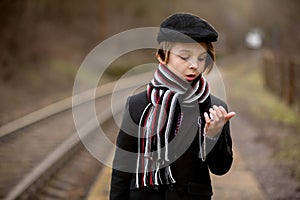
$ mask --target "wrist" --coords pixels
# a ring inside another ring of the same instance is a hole
[[[203,136],[209,139],[213,140],[217,140],[219,137],[221,133],[221,131],[219,131],[215,134],[210,134],[212,133],[209,134],[204,130]]]

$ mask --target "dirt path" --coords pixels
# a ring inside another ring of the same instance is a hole
[[[212,175],[212,183],[214,191],[213,200],[267,200],[265,192],[261,186],[253,172],[247,167],[247,163],[245,162],[244,158],[239,150],[241,149],[240,144],[236,144],[236,137],[233,137],[234,145],[233,149],[234,153],[234,158],[233,165],[231,169],[228,173],[223,176],[216,176]],[[231,126],[231,130],[233,134],[237,134],[241,133],[242,127],[239,126],[241,119],[232,120]],[[249,128],[246,126],[242,128]]]

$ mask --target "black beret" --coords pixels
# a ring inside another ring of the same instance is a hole
[[[217,41],[218,35],[217,31],[205,20],[197,16],[190,14],[184,14],[186,13],[178,14],[180,13],[169,16],[161,23],[157,38],[158,43],[163,41],[180,42],[213,42]]]

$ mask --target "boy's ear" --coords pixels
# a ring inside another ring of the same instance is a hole
[[[168,62],[164,61],[158,53],[156,53],[157,60],[160,62],[158,63],[162,63],[160,64],[166,65],[167,63]]]

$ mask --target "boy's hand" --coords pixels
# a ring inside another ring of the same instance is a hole
[[[216,136],[222,129],[223,127],[226,123],[228,121],[233,117],[235,116],[235,112],[231,112],[227,113],[227,112],[222,106],[218,106],[214,105],[213,107],[209,109],[209,112],[211,117],[211,119],[206,111],[204,114],[204,115],[206,123],[204,129],[205,132],[207,136],[212,137]]]

